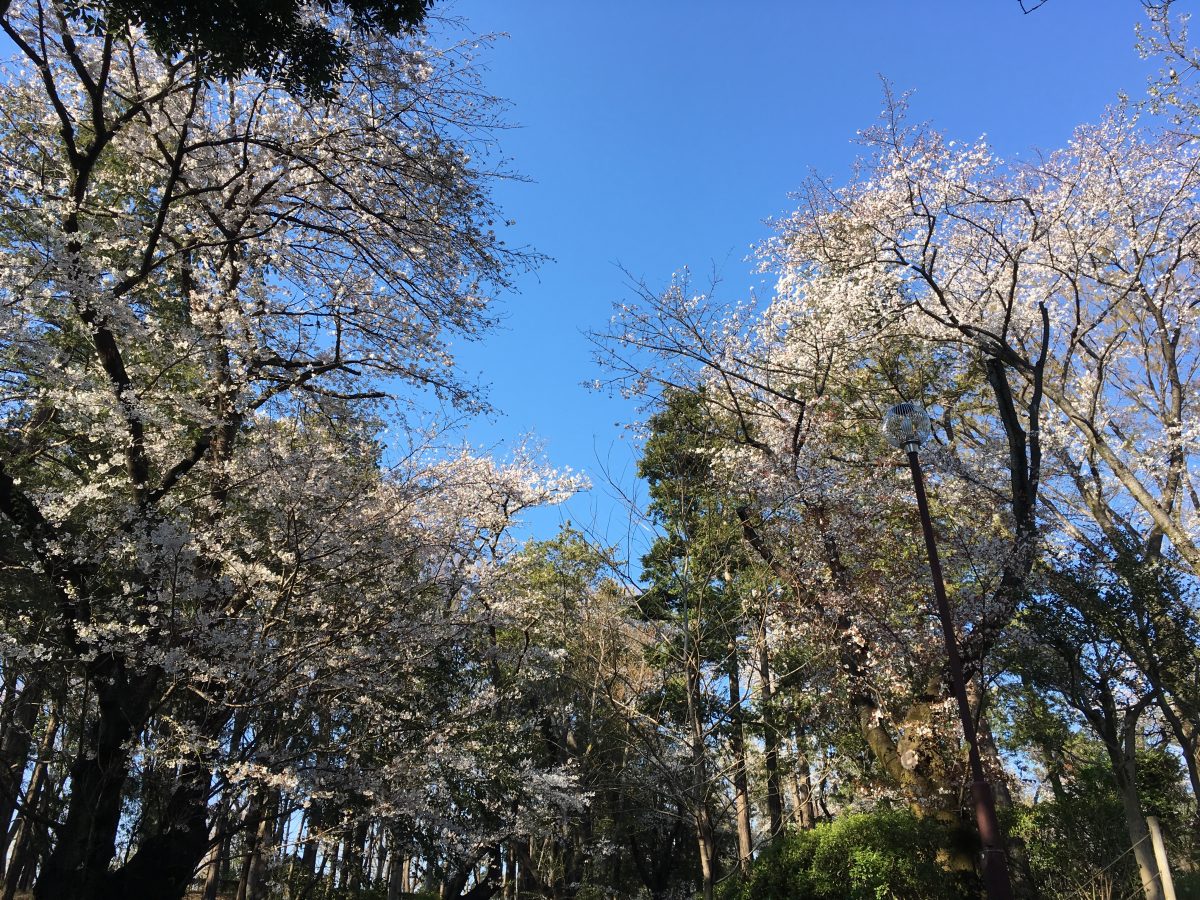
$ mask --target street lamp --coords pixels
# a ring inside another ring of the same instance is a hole
[[[967,695],[959,650],[937,550],[918,453],[920,446],[929,438],[931,431],[929,415],[917,404],[906,402],[892,407],[884,417],[883,432],[890,445],[906,452],[911,472],[927,550],[938,612],[942,627],[949,667],[952,690],[956,698],[963,730],[968,747],[975,815],[984,853],[983,874],[989,900],[1012,900],[1013,896],[1007,861],[998,823],[992,791],[983,771],[976,730]]]

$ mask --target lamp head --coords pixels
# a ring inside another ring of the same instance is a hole
[[[931,436],[931,425],[929,416],[918,403],[904,402],[890,408],[885,415],[883,421],[883,434],[891,446],[903,449],[907,452],[915,452]]]

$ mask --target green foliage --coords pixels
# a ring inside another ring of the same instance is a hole
[[[920,819],[908,810],[880,809],[870,813],[847,816],[807,831],[791,831],[777,840],[756,861],[748,877],[725,882],[719,894],[720,900],[911,900],[945,900],[973,895],[972,879],[947,871],[939,861],[939,854],[952,838],[946,825],[931,819]]]
[[[252,71],[264,78],[280,80],[291,92],[325,98],[333,93],[340,71],[349,59],[346,44],[335,32],[334,27],[314,16],[308,5],[295,0],[110,0],[102,5],[110,28],[117,31],[124,22],[142,25],[154,46],[166,54],[190,53],[196,55],[216,77],[233,78]],[[432,0],[323,0],[315,6],[344,20],[357,29],[373,30],[394,36],[420,25]],[[99,15],[91,3],[76,4],[76,14],[93,28],[101,28]]]
[[[1200,900],[1200,872],[1177,872],[1173,872],[1173,877],[1177,900]]]
[[[1113,886],[1119,895],[1137,888],[1138,882],[1122,805],[1113,781],[1110,765],[1099,745],[1076,737],[1068,747],[1070,758],[1063,789],[1055,799],[1013,809],[1007,828],[1010,835],[1023,841],[1031,872],[1041,894],[1049,898],[1075,896],[1081,887]],[[1158,816],[1169,839],[1187,833],[1187,800],[1182,784],[1179,758],[1162,750],[1146,750],[1137,752],[1138,791],[1146,814]]]
[[[1069,794],[1062,799],[1013,809],[1013,818],[1007,829],[1011,837],[1023,841],[1031,872],[1040,892],[1047,897],[1072,896],[1077,888],[1095,883],[1099,878],[1117,886],[1132,886],[1137,882],[1132,855],[1126,853],[1130,844],[1120,800],[1113,791],[1096,795]]]
[[[665,618],[680,612],[686,595],[691,595],[691,606],[704,599],[716,601],[728,590],[730,578],[743,574],[749,566],[733,499],[724,491],[710,468],[713,449],[729,442],[718,421],[707,407],[704,392],[672,391],[666,395],[661,410],[649,420],[650,433],[638,465],[638,474],[649,482],[650,517],[663,532],[643,558],[643,577],[649,586],[642,599],[643,613],[649,618]],[[722,615],[704,625],[722,632]]]

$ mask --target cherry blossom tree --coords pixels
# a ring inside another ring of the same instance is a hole
[[[620,342],[613,346],[615,364],[635,363],[634,377],[664,377],[679,389],[699,380],[706,400],[729,425],[724,438],[708,448],[722,479],[744,498],[739,514],[744,541],[785,589],[774,604],[780,632],[831,649],[847,680],[835,691],[852,709],[862,736],[889,777],[922,806],[945,807],[960,776],[947,748],[946,697],[933,617],[921,597],[928,582],[912,549],[911,507],[894,465],[883,459],[877,436],[879,416],[898,379],[917,391],[950,364],[937,358],[925,360],[924,371],[902,353],[861,355],[873,339],[869,324],[860,338],[841,333],[856,322],[841,316],[755,317],[747,307],[726,314],[681,282],[644,307],[622,311]],[[960,614],[991,622],[998,605],[995,590],[1003,575],[984,553],[1005,551],[1003,539],[987,521],[965,529],[954,518],[951,570],[959,572],[957,598]],[[994,470],[981,485],[961,480],[944,509],[996,495]],[[956,387],[963,402],[979,400],[981,378]],[[630,348],[663,350],[662,368],[645,368],[657,362],[629,354]]]
[[[466,675],[436,684],[479,623],[473,602],[508,549],[507,528],[523,508],[563,496],[577,485],[524,456],[507,465],[453,449],[443,431],[454,414],[484,407],[477,388],[455,374],[448,341],[477,337],[490,324],[489,301],[531,257],[499,240],[485,165],[492,115],[464,47],[436,48],[419,35],[404,40],[359,35],[335,99],[306,103],[251,77],[213,85],[193,58],[159,56],[135,28],[84,27],[61,4],[36,2],[12,9],[1,25],[20,53],[8,66],[0,149],[4,170],[0,351],[6,431],[0,451],[0,497],[6,564],[20,573],[22,588],[4,597],[6,701],[36,712],[50,693],[70,691],[48,714],[73,723],[60,748],[52,738],[36,764],[57,763],[65,802],[35,888],[38,897],[181,896],[209,852],[245,848],[244,890],[261,892],[269,846],[304,807],[314,841],[363,821],[434,823],[466,852],[478,841],[459,822],[464,779],[487,779],[495,760],[473,717],[486,698]],[[20,712],[9,748],[9,790],[20,786],[35,729]],[[162,785],[139,799],[136,823],[125,821],[135,785]],[[134,828],[124,863],[114,866],[119,831]],[[35,808],[12,796],[25,822],[42,825]]]
[[[883,118],[860,136],[864,154],[846,185],[812,177],[797,195],[798,208],[761,249],[761,265],[778,279],[767,302],[724,306],[682,280],[620,308],[600,353],[626,390],[647,396],[663,390],[696,392],[730,427],[710,448],[722,477],[745,495],[744,538],[790,589],[793,616],[836,635],[863,734],[880,764],[911,795],[931,799],[957,781],[953,759],[953,727],[938,719],[945,687],[922,600],[924,574],[906,546],[911,510],[875,432],[882,410],[899,399],[920,399],[935,413],[936,517],[950,554],[951,590],[977,699],[985,706],[989,653],[1034,589],[1033,570],[1044,551],[1085,552],[1120,571],[1173,572],[1185,582],[1197,576],[1196,491],[1193,474],[1197,359],[1195,301],[1197,159],[1190,99],[1167,72],[1154,98],[1160,109],[1175,110],[1174,127],[1161,128],[1118,106],[1098,124],[1079,127],[1067,148],[1024,162],[1004,162],[982,141],[959,143],[907,119],[905,100],[888,94]],[[1194,756],[1186,685],[1166,659],[1193,659],[1188,594],[1165,590],[1131,594],[1141,626],[1123,630],[1122,651],[1149,672],[1182,747]],[[1189,59],[1185,41],[1160,18],[1154,51]],[[1162,644],[1147,634],[1178,635]]]

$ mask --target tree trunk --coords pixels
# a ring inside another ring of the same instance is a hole
[[[795,768],[792,782],[794,787],[795,819],[800,828],[806,830],[816,827],[816,811],[813,799],[811,764],[801,731],[797,729],[795,733]]]
[[[701,866],[703,900],[713,900],[717,874],[716,869],[717,851],[714,828],[710,812],[705,805],[694,810],[693,816]]]
[[[268,892],[268,873],[273,849],[276,820],[279,811],[280,793],[278,788],[260,788],[261,802],[259,817],[255,834],[253,850],[248,857],[246,865],[246,900],[267,900]]]
[[[366,852],[367,832],[367,825],[366,821],[360,821],[346,831],[346,850],[344,856],[344,883],[348,885],[352,893],[360,891],[364,885],[365,870],[368,864],[368,860]]]
[[[729,687],[729,703],[731,726],[730,742],[733,759],[733,783],[735,795],[739,865],[743,872],[748,871],[753,855],[753,843],[744,740],[743,717],[739,661],[739,648],[736,638],[730,642],[727,671]]]
[[[767,803],[770,832],[772,839],[783,830],[783,808],[778,769],[779,751],[779,733],[773,703],[773,688],[765,621],[760,629],[759,652],[759,668],[762,716],[764,735],[764,758],[766,773]]]
[[[30,871],[34,863],[34,835],[35,823],[29,815],[20,815],[17,820],[12,835],[12,853],[5,871],[3,900],[13,900],[23,875]],[[58,728],[57,706],[51,712],[38,750],[37,761],[31,774],[24,798],[24,808],[33,812],[43,806],[42,794],[46,789],[47,767]]]
[[[384,882],[387,875],[390,844],[390,840],[385,840],[382,828],[373,829],[372,845],[372,854],[375,860],[373,871],[367,885],[372,887],[376,881]]]
[[[703,883],[703,900],[713,900],[716,877],[716,840],[708,801],[711,788],[708,770],[707,750],[705,743],[705,724],[702,718],[703,705],[700,688],[700,649],[698,645],[699,615],[695,616],[695,635],[686,619],[687,613],[685,605],[685,629],[684,660],[688,722],[691,734],[691,782],[688,799],[698,847]]]
[[[210,852],[210,858],[205,873],[202,900],[217,900],[225,864],[229,851],[229,837],[226,835],[219,838],[214,837],[216,841]]]
[[[1128,728],[1124,747],[1106,739],[1105,744],[1112,763],[1114,777],[1122,803],[1127,829],[1133,849],[1133,853],[1146,900],[1165,900],[1148,828],[1136,786],[1136,751],[1132,730]]]
[[[231,846],[231,837],[228,819],[231,806],[232,786],[227,784],[222,792],[221,799],[210,830],[209,839],[210,846],[208,863],[204,869],[205,873],[202,900],[217,900],[222,881],[228,870]]]
[[[155,670],[136,675],[127,674],[124,661],[110,657],[99,662],[92,674],[98,702],[98,716],[89,728],[70,769],[71,787],[66,818],[57,832],[57,841],[39,876],[35,889],[35,900],[98,900],[105,897],[120,819],[122,795],[129,769],[129,743],[145,727],[159,675]]]
[[[328,867],[328,876],[330,884],[330,888],[339,888],[344,886],[338,883],[338,878],[340,870],[340,854],[342,846],[341,841],[335,841],[330,845],[328,850],[322,860],[321,869],[318,873],[318,877],[323,877],[325,868]]]
[[[708,805],[708,779],[706,753],[704,743],[703,726],[699,714],[699,704],[698,691],[698,675],[689,664],[688,674],[689,694],[689,713],[692,731],[692,775],[693,781],[690,801],[698,848],[703,882],[703,900],[713,900],[716,877],[716,849],[715,831]]]
[[[5,717],[3,737],[0,741],[0,828],[0,868],[7,856],[10,827],[16,807],[16,800],[21,791],[33,737],[33,730],[42,707],[44,691],[44,682],[38,675],[27,680],[22,690],[15,696]],[[8,686],[10,690],[15,690],[15,684]]]
[[[301,867],[306,879],[306,884],[312,884],[317,878],[317,859],[323,825],[323,807],[320,800],[313,800],[304,816],[301,858]]]
[[[386,900],[400,900],[401,894],[409,891],[407,872],[408,866],[408,859],[402,851],[393,831],[390,835],[389,846],[389,859]]]
[[[446,900],[488,900],[500,891],[502,870],[500,846],[494,845],[486,850],[482,858],[474,860],[471,864],[456,872],[445,881],[441,896]],[[475,885],[463,894],[463,889],[473,874],[477,876]],[[482,862],[485,866],[483,877],[478,877],[478,870]]]
[[[211,785],[211,772],[205,765],[194,761],[182,766],[176,775],[174,789],[155,833],[141,838],[137,851],[131,860],[111,875],[107,896],[112,898],[137,897],[149,900],[177,900],[182,897],[201,865],[209,846],[208,802]]]
[[[42,823],[57,820],[61,808],[59,804],[59,787],[55,786],[52,768],[47,768],[35,811],[41,822],[30,820],[25,823],[29,842],[29,849],[23,869],[19,874],[17,882],[17,893],[31,893],[41,865],[48,856],[52,846],[51,831],[48,825]]]

